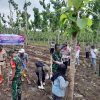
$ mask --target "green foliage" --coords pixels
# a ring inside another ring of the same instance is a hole
[[[62,0],[62,2],[59,0],[57,0],[53,1],[55,0],[50,0],[51,3],[54,9],[54,12],[50,11],[50,3],[46,4],[45,1],[45,0],[39,0],[41,6],[42,5],[44,9],[44,11],[42,11],[41,15],[42,17],[40,25],[43,32],[48,31],[46,30],[53,31],[53,32],[60,29],[60,21],[59,21],[61,13],[61,7],[64,6],[65,6],[65,4],[64,0]]]
[[[41,22],[41,20],[39,10],[38,8],[33,8],[34,14],[34,25],[35,29],[36,29],[40,28]]]
[[[87,21],[88,19],[87,24],[90,28],[91,27],[93,23],[92,24],[92,19],[89,19],[88,17]]]
[[[27,2],[24,4],[23,11],[19,11],[18,8],[18,3],[17,5],[14,1],[16,0],[9,0],[9,2],[12,6],[13,8],[16,12],[16,21],[13,20],[13,15],[12,18],[8,16],[9,21],[8,22],[9,26],[13,28],[8,30],[12,30],[17,31],[19,30],[23,33],[26,33],[25,26],[26,28],[26,16],[27,18],[28,29],[27,30],[29,35],[33,40],[33,38],[38,41],[39,40],[43,41],[46,40],[53,38],[53,40],[58,37],[57,32],[60,34],[62,35],[59,36],[63,39],[62,37],[64,36],[64,39],[70,39],[74,32],[75,33],[79,33],[78,36],[78,40],[83,41],[92,41],[92,39],[96,39],[99,40],[100,36],[99,37],[100,25],[99,23],[100,19],[100,15],[99,17],[100,9],[100,0],[66,0],[68,2],[67,6],[65,0],[51,0],[49,1],[51,2],[47,3],[46,0],[39,0],[40,5],[43,7],[43,11],[40,12],[38,8],[33,8],[34,18],[35,19],[30,20],[30,15],[27,11],[27,9],[31,4],[31,2]],[[0,23],[0,31],[2,26],[2,31],[5,24],[6,25],[7,22],[4,15],[1,17],[2,21]],[[90,15],[94,16],[92,20],[87,17]],[[39,33],[36,30],[38,29],[43,31]],[[51,7],[53,7],[53,11],[52,12]],[[12,21],[12,23],[9,22]],[[92,25],[92,30],[91,28]],[[65,33],[63,34],[60,33]],[[12,24],[13,22],[13,26]],[[88,34],[85,34],[86,33]],[[88,37],[90,38],[87,38]]]
[[[45,11],[43,11],[42,14],[43,18],[41,24],[42,22],[41,28],[43,32],[47,31],[48,21],[48,13]]]
[[[67,33],[70,34],[71,34],[72,31],[72,36],[76,37],[77,33],[78,33],[82,30],[84,30],[90,27],[91,27],[92,23],[92,19],[90,19],[86,16],[88,15],[82,15],[82,13],[80,17],[79,13],[80,9],[81,11],[83,6],[84,7],[86,8],[86,4],[91,0],[68,0],[68,6],[71,7],[73,7],[73,11],[72,8],[71,8],[66,12],[67,11],[63,12],[63,13],[60,18],[61,24],[61,26],[63,22],[63,27],[66,25],[68,25],[66,28]],[[83,11],[83,12],[87,12],[85,11],[87,10]]]
[[[68,19],[66,14],[62,14],[60,17],[60,23],[61,21],[64,25]]]
[[[100,0],[94,0],[94,2],[91,2],[87,5],[89,6],[91,11],[94,12],[95,12],[95,14],[90,12],[93,17],[93,22],[92,29],[95,30],[93,29],[98,29],[98,26],[100,30],[100,23],[99,25],[100,19]],[[96,17],[96,15],[97,15],[97,16]]]
[[[81,29],[85,29],[88,25],[90,27],[92,24],[92,20],[88,18],[84,18],[80,19],[77,19],[77,26]]]
[[[83,0],[68,0],[68,4],[70,7],[74,7],[73,6],[77,9],[76,10],[80,8],[83,4]]]
[[[1,17],[0,20],[0,34],[2,30],[2,28],[3,26],[1,22]]]
[[[2,17],[1,15],[1,19],[4,24],[6,23],[6,20],[4,18],[5,16],[4,13]]]
[[[77,10],[78,10],[82,7],[86,5],[91,1],[94,1],[92,0],[68,0],[68,6],[70,7],[74,7],[76,11]]]
[[[25,27],[26,25],[26,15],[27,17],[27,22],[29,20],[30,16],[29,14],[24,11],[21,13],[20,19],[21,17],[20,24],[21,22],[21,27]]]

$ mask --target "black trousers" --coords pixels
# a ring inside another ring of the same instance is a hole
[[[36,72],[36,74],[38,78],[37,85],[40,86],[41,86],[41,85],[39,77],[39,72]],[[43,69],[42,72],[42,82],[45,82],[45,73]]]
[[[61,97],[59,97],[53,94],[53,100],[63,100],[63,98]]]
[[[89,58],[89,52],[86,52],[86,58]]]
[[[66,69],[67,71],[67,67],[70,66],[70,59],[67,61],[63,62],[64,65],[65,63]]]
[[[65,64],[66,68],[67,71],[68,61],[66,61],[62,63]]]
[[[50,54],[53,54],[54,50],[54,48],[50,48]]]

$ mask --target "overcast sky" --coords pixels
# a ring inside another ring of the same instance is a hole
[[[8,16],[10,12],[9,11],[9,7],[8,0],[0,0],[0,13],[3,14],[4,13],[7,19],[7,14]],[[31,19],[35,18],[34,17],[34,15],[32,9],[35,7],[40,8],[38,9],[43,10],[42,6],[39,4],[39,0],[26,0],[27,1],[31,1],[31,3],[32,3],[30,7],[28,7],[28,13],[31,14]],[[22,10],[23,8],[23,7],[25,0],[14,0],[19,6],[19,9]],[[49,2],[49,0],[44,0],[47,2]],[[14,18],[15,20],[15,16],[16,16],[14,13]]]

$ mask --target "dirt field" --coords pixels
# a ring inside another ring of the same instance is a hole
[[[50,64],[50,60],[49,51],[47,47],[40,47],[32,46],[28,46],[26,49],[26,51],[29,55],[29,64],[28,69],[30,77],[30,79],[32,83],[31,85],[28,85],[26,81],[23,82],[22,87],[22,100],[50,100],[51,96],[51,82],[50,80],[46,80],[46,83],[45,90],[38,90],[37,88],[36,81],[37,79],[35,73],[35,66],[34,64],[37,59],[41,59],[45,61],[49,66]],[[88,61],[82,60],[81,61],[81,65],[77,67],[76,68],[75,81],[75,85],[74,100],[100,100],[100,94],[99,96],[100,90],[100,77],[96,74],[94,74],[92,69],[87,62]],[[1,85],[0,86],[0,100],[11,100],[11,96],[10,91],[8,92],[6,92],[3,90],[7,88],[7,74],[9,71],[8,69],[4,69],[5,82]]]

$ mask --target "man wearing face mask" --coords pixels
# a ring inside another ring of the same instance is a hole
[[[12,100],[21,100],[21,92],[22,94],[21,85],[22,85],[21,78],[22,74],[21,76],[22,66],[22,61],[19,55],[17,55],[19,54],[15,55],[15,51],[14,50],[11,54],[11,61],[10,62],[12,70],[11,75],[9,81],[9,85],[11,85],[11,86]]]
[[[27,70],[28,58],[28,54],[24,52],[26,51],[24,49],[20,49],[19,52],[18,56],[21,58],[22,62],[22,76],[27,80],[28,84],[32,84],[31,83],[28,77]]]

